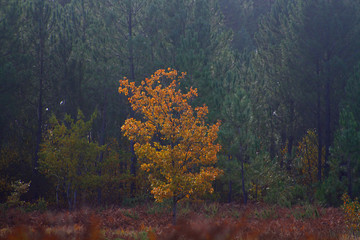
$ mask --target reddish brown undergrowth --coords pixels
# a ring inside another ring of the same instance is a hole
[[[179,211],[180,217],[176,226],[171,226],[171,215],[169,211],[151,211],[150,206],[140,206],[132,208],[111,208],[100,211],[86,209],[70,212],[66,211],[38,213],[39,212],[26,213],[16,210],[10,210],[0,215],[0,239],[18,240],[23,239],[45,240],[76,239],[87,239],[91,240],[100,239],[172,239],[248,239],[342,239],[346,232],[343,214],[340,209],[330,208],[314,208],[313,212],[307,210],[303,207],[296,207],[291,209],[252,204],[245,206],[233,204],[223,204],[205,205],[199,204],[188,208],[187,211]]]

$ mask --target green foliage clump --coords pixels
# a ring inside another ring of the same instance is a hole
[[[76,192],[80,187],[85,188],[99,186],[101,182],[97,175],[98,168],[96,161],[100,152],[104,151],[104,147],[98,145],[92,137],[91,127],[96,116],[95,112],[89,121],[85,122],[83,113],[79,110],[77,122],[72,119],[70,115],[65,115],[64,123],[59,122],[53,114],[50,120],[50,127],[42,145],[40,152],[40,171],[47,176],[55,179],[57,198],[60,191],[66,194],[69,207],[71,209],[76,202]]]
[[[215,202],[216,203],[204,204],[204,210],[207,217],[211,218],[215,217],[218,213],[219,209],[219,204]]]
[[[251,183],[249,190],[249,197],[252,199],[259,201],[259,200],[269,204],[274,204],[285,207],[291,207],[292,205],[301,203],[306,201],[306,191],[305,187],[297,183],[297,178],[291,172],[285,171],[285,169],[280,167],[276,159],[272,160],[267,152],[257,152],[251,162],[251,166],[249,170]]]
[[[43,213],[43,212],[47,211],[48,207],[48,203],[44,198],[40,198],[34,203],[27,203],[25,206],[25,211],[28,212],[38,211]]]
[[[356,114],[357,108],[354,106],[347,105],[340,111],[340,125],[336,132],[334,142],[331,151],[331,158],[329,164],[330,170],[329,177],[325,179],[316,193],[316,199],[325,204],[333,206],[339,206],[342,204],[341,197],[346,191],[351,196],[360,196],[360,190],[359,177],[360,165],[358,160],[360,156],[359,146],[360,142],[360,128]],[[356,104],[357,100],[351,103]]]
[[[340,181],[338,177],[336,175],[332,174],[322,182],[317,189],[317,190],[315,194],[315,200],[320,203],[328,206],[332,206],[339,207],[342,203],[341,198],[342,194],[346,191],[344,183]]]
[[[25,205],[25,201],[21,201],[20,198],[22,195],[28,192],[31,182],[26,183],[20,180],[19,180],[12,183],[11,186],[13,190],[10,196],[9,195],[6,202],[9,208],[10,207],[19,207]]]
[[[271,204],[276,204],[280,206],[287,207],[291,207],[292,205],[301,203],[306,201],[306,191],[304,187],[288,180],[284,179],[283,179],[274,184],[268,189],[267,193],[264,198],[264,202]]]
[[[162,202],[153,202],[151,206],[148,207],[147,213],[152,215],[157,214],[161,214],[168,211],[171,205],[170,204],[169,200],[165,200]]]
[[[292,215],[295,219],[300,220],[311,219],[315,219],[319,217],[321,213],[316,206],[309,204],[305,204],[305,205],[301,207],[295,208],[292,211]]]

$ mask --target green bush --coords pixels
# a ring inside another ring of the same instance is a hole
[[[8,207],[17,207],[22,206],[26,203],[25,202],[20,200],[20,197],[24,194],[28,192],[31,182],[26,183],[21,181],[22,180],[17,180],[11,184],[11,186],[13,190],[10,195],[9,197],[8,195],[7,201],[6,203]]]
[[[142,193],[138,194],[134,197],[124,197],[122,200],[122,205],[126,207],[133,207],[140,204],[143,204],[151,199],[151,196],[149,194],[145,193]]]
[[[32,203],[26,203],[25,206],[25,211],[27,212],[38,211],[43,212],[47,211],[48,207],[48,203],[42,198],[39,198],[36,202],[31,204]]]
[[[299,220],[310,219],[315,219],[319,217],[321,213],[320,212],[316,206],[310,204],[306,204],[301,208],[297,208],[293,209],[292,214],[293,215],[295,219]]]
[[[293,184],[283,181],[279,181],[279,182],[275,184],[268,188],[265,196],[264,199],[265,202],[271,204],[276,204],[280,206],[287,207],[291,207],[292,205],[299,204],[306,202],[306,191],[305,187],[297,184]]]
[[[341,197],[344,192],[345,192],[345,188],[346,188],[344,184],[338,180],[336,176],[330,176],[322,182],[319,186],[315,194],[315,200],[326,206],[333,206],[338,207],[342,204]]]

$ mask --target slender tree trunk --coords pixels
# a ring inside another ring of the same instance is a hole
[[[176,225],[177,209],[177,200],[175,196],[173,197],[172,208],[172,217],[174,227]]]
[[[348,185],[348,193],[351,198],[353,194],[352,193],[352,175],[351,160],[351,156],[352,155],[348,154],[347,159],[347,169]]]
[[[80,58],[79,67],[79,74],[78,81],[77,81],[75,93],[76,93],[77,101],[75,108],[77,108],[82,109],[83,107],[82,88],[81,88],[83,80],[84,80],[85,76],[85,55],[84,57],[85,50],[82,50]],[[81,5],[82,24],[81,29],[81,41],[83,45],[83,49],[87,49],[85,48],[86,42],[86,31],[88,24],[88,22],[86,16],[86,8],[84,0],[82,0]],[[77,114],[77,109],[75,109],[75,114]]]
[[[77,208],[76,207],[77,195],[77,190],[74,190],[73,197],[73,209]]]
[[[232,201],[232,185],[233,183],[231,179],[229,181],[229,188],[228,199],[228,203],[231,203]]]
[[[128,44],[129,50],[129,63],[130,75],[130,79],[131,81],[135,81],[135,77],[134,62],[133,44],[132,37],[133,39],[132,24],[132,20],[133,22],[132,15],[132,4],[131,0],[129,0],[129,8],[128,13],[129,11],[128,20],[128,30],[129,46]]]
[[[45,46],[43,19],[43,6],[40,6],[39,21],[39,36],[38,57],[39,70],[38,74],[39,82],[39,89],[38,102],[37,111],[38,119],[37,124],[36,145],[34,160],[34,170],[37,175],[38,172],[38,155],[42,138],[42,127],[43,117],[42,119],[43,113],[42,114],[43,104],[43,89],[44,67],[44,44]]]
[[[134,141],[130,141],[131,159],[130,174],[131,174],[133,178],[131,183],[130,192],[131,196],[133,197],[135,196],[136,184],[135,185],[136,177],[136,169],[137,161],[134,149]]]
[[[255,187],[255,199],[257,202],[258,194],[258,185],[256,180]]]
[[[242,183],[242,187],[244,202],[244,204],[247,204],[247,194],[245,186],[245,182],[244,169],[244,158],[240,156],[239,155],[241,162],[241,167]]]
[[[68,205],[70,212],[72,209],[72,203],[70,193],[70,184],[68,183],[66,187],[66,195],[67,197]]]
[[[132,30],[133,24],[133,11],[132,0],[128,0],[128,37],[129,63],[130,77],[130,81],[135,81],[134,59],[133,47],[133,43],[132,39],[133,35],[133,28]],[[133,179],[131,183],[130,192],[132,198],[135,194],[136,184],[135,186],[136,170],[137,161],[134,149],[134,141],[131,141],[130,143],[131,159],[131,163],[130,172],[133,177]],[[130,113],[131,117],[135,114],[133,112],[132,109]]]
[[[270,157],[272,160],[275,156],[275,147],[274,130],[274,126],[273,121],[274,121],[272,117],[272,112],[273,112],[271,108],[270,110],[270,129],[271,127],[270,132],[271,130],[270,135],[270,150],[269,148]]]
[[[319,63],[317,63],[317,109],[316,113],[317,117],[317,124],[318,144],[318,170],[317,177],[319,182],[323,181],[322,180],[322,131],[321,112],[321,87],[320,68]]]
[[[281,133],[281,138],[282,146],[284,147],[288,147],[288,142],[286,130],[284,127]],[[284,160],[287,160],[283,158],[287,156],[283,156],[283,157],[278,158],[280,159],[280,168],[283,169],[284,165]]]
[[[312,172],[313,169],[311,168],[313,167],[311,164],[311,159],[309,155],[310,155],[308,148],[308,145],[306,141],[305,142],[305,154],[307,155],[306,159],[307,159],[308,170],[308,174],[310,181],[310,183],[308,187],[310,188],[312,184],[313,175]]]
[[[292,160],[291,155],[292,157],[292,151],[294,139],[294,125],[295,117],[294,102],[291,100],[289,104],[289,132],[288,143],[287,162],[287,167],[288,171],[290,171],[292,166]]]
[[[103,94],[104,100],[101,113],[102,115],[101,129],[100,136],[99,146],[104,146],[105,144],[105,133],[106,127],[107,103],[107,96],[105,88],[104,87],[104,92]],[[102,174],[101,170],[101,165],[103,161],[103,159],[104,151],[101,151],[99,156],[98,165],[98,175],[100,178]],[[101,203],[102,193],[102,189],[100,186],[98,189],[98,197],[97,201],[99,206]]]
[[[59,200],[58,196],[59,186],[57,183],[56,188],[56,203],[58,209],[59,207]]]
[[[232,181],[230,177],[229,182],[229,189],[228,198],[228,202],[231,203],[232,201]],[[231,157],[232,156],[228,155],[228,161],[231,162]]]
[[[37,123],[36,138],[36,142],[34,156],[32,184],[34,196],[35,199],[39,198],[40,191],[41,187],[41,183],[40,176],[38,169],[38,165],[40,146],[42,138],[43,113],[43,94],[44,72],[44,59],[45,43],[46,13],[45,7],[43,2],[39,2],[38,9],[38,34],[37,39],[39,42],[37,48],[38,73],[38,78],[39,84],[38,88],[37,111]]]
[[[329,152],[331,141],[331,78],[329,75],[326,84],[325,98],[326,100],[326,114],[325,133],[325,154],[324,171],[324,175],[327,176],[329,172],[329,166],[328,162],[329,156]],[[328,71],[328,74],[330,74],[330,71]]]

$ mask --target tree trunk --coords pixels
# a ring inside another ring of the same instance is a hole
[[[323,181],[322,180],[322,131],[321,112],[321,90],[320,67],[318,62],[317,64],[317,109],[316,113],[317,117],[317,123],[318,143],[318,170],[317,177],[319,182]]]
[[[275,155],[275,146],[274,129],[273,118],[271,116],[271,110],[270,113],[270,126],[271,130],[270,137],[270,147],[269,152],[271,160],[272,159],[274,159]]]
[[[137,161],[134,149],[134,141],[131,141],[130,144],[131,155],[131,159],[130,174],[131,174],[133,178],[131,184],[130,190],[130,194],[133,198],[135,196],[136,184],[135,185],[136,177],[136,169]]]
[[[106,127],[107,103],[107,96],[105,88],[104,89],[104,94],[103,92],[104,101],[102,107],[102,117],[101,128],[99,145],[102,146],[106,145],[105,144],[105,133]],[[101,151],[99,156],[98,165],[98,175],[100,178],[102,174],[101,170],[101,164],[103,161],[103,159],[104,151]],[[98,189],[98,193],[97,200],[99,206],[100,206],[102,197],[102,191],[101,185]]]
[[[329,152],[331,141],[331,79],[329,75],[326,84],[325,98],[326,102],[326,114],[325,133],[325,155],[324,170],[324,174],[326,178],[329,172],[329,163],[328,165]],[[330,74],[330,71],[328,71],[328,74]]]
[[[352,175],[351,160],[351,156],[352,155],[348,154],[347,159],[347,169],[348,185],[348,193],[351,198],[353,194],[352,193]]]
[[[37,112],[38,118],[37,125],[36,144],[34,160],[34,170],[36,174],[38,171],[38,153],[40,148],[40,144],[42,139],[42,126],[43,118],[42,120],[43,98],[43,89],[44,67],[44,49],[45,45],[44,26],[43,20],[44,16],[43,9],[44,11],[42,4],[39,8],[39,44],[37,53],[38,55],[39,73],[38,71],[39,85],[39,90],[38,101]]]
[[[244,158],[240,156],[239,155],[241,162],[241,167],[242,183],[242,187],[244,202],[244,204],[247,204],[247,194],[245,186],[245,182],[244,169]]]
[[[289,131],[288,143],[287,162],[287,170],[290,171],[293,164],[292,161],[292,151],[294,139],[294,125],[295,117],[294,102],[291,100],[289,104],[289,127],[288,131]]]
[[[133,35],[133,28],[132,30],[133,24],[133,11],[132,0],[128,0],[128,10],[127,8],[128,16],[128,37],[129,63],[130,77],[130,81],[135,81],[134,58],[133,49],[133,43],[132,39]],[[131,183],[130,192],[131,196],[134,197],[135,193],[136,186],[135,183],[136,173],[136,169],[137,161],[134,149],[134,141],[131,141],[130,143],[131,159],[131,163],[130,172],[133,177],[133,179]],[[130,114],[132,118],[134,114],[133,110],[130,110]]]
[[[135,77],[134,62],[133,45],[132,36],[133,38],[132,23],[133,19],[131,18],[133,17],[132,14],[133,9],[132,8],[132,2],[133,1],[129,0],[128,13],[128,36],[129,40],[128,44],[129,56],[129,63],[130,75],[130,79],[131,81],[135,81]]]
[[[42,3],[37,7],[39,7],[38,12],[38,25],[39,31],[37,36],[39,41],[37,49],[38,73],[38,77],[39,83],[38,90],[37,117],[36,143],[35,147],[33,169],[33,177],[32,184],[34,196],[35,199],[39,198],[40,191],[41,187],[41,183],[40,176],[38,169],[38,165],[40,146],[42,138],[43,113],[43,92],[44,70],[44,61],[45,41],[46,13],[44,7],[44,3]]]
[[[58,209],[59,207],[59,200],[58,196],[59,186],[57,183],[56,188],[56,203]]]
[[[74,190],[73,197],[73,209],[77,208],[76,207],[77,194],[77,190]]]
[[[228,203],[231,203],[232,201],[232,181],[230,178],[229,183],[229,188],[228,199]]]
[[[173,224],[175,227],[176,223],[177,209],[177,200],[175,196],[173,197],[172,208],[172,218]]]
[[[73,210],[72,209],[72,203],[70,193],[70,184],[67,184],[66,189],[66,194],[68,203],[69,211]]]
[[[228,198],[228,202],[231,203],[232,201],[232,181],[230,176],[229,183],[229,189]],[[231,162],[231,157],[232,156],[228,155],[228,161]]]

